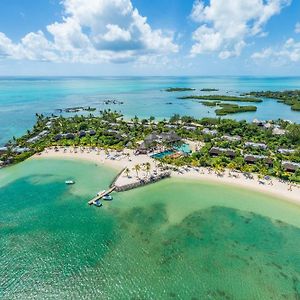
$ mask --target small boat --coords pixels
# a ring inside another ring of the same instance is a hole
[[[108,194],[108,195],[103,196],[103,198],[102,199],[106,201],[110,201],[114,199],[113,198],[112,196]]]
[[[99,196],[107,191],[105,190],[99,192],[98,191],[97,196]]]
[[[101,201],[100,200],[96,200],[94,203],[95,206],[97,207],[101,207],[103,205]]]
[[[70,180],[68,180],[66,181],[65,182],[66,185],[71,185],[75,184],[75,181]]]

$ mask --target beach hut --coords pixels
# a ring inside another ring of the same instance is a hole
[[[257,162],[258,161],[263,160],[268,166],[272,166],[273,165],[273,161],[272,159],[267,157],[267,156],[262,155],[258,155],[248,154],[244,156],[244,158],[245,162],[249,164],[253,164]]]
[[[287,161],[283,161],[282,163],[282,167],[285,171],[294,173],[295,172],[300,168],[300,163],[298,163]]]
[[[86,136],[86,132],[84,131],[80,131],[78,134],[79,137],[81,138]]]
[[[184,129],[188,131],[194,131],[198,128],[197,127],[193,126],[188,126],[186,125],[182,127]]]
[[[288,149],[280,148],[276,151],[279,153],[285,155],[289,155],[295,153],[295,150],[293,149]]]
[[[262,143],[246,142],[245,145],[245,147],[250,148],[254,148],[264,150],[265,150],[269,147],[266,144]]]
[[[274,128],[272,131],[272,134],[275,135],[285,135],[286,134],[286,130],[278,128]]]
[[[137,149],[136,153],[137,152],[139,154],[147,154],[150,148],[150,147],[147,143],[143,142],[142,142]]]
[[[213,156],[218,156],[223,155],[227,156],[231,158],[234,158],[236,155],[235,151],[230,149],[228,149],[217,147],[212,147],[209,152],[210,155]]]
[[[20,154],[27,152],[31,151],[30,150],[29,148],[25,147],[20,147],[18,146],[14,148],[11,150],[15,153]]]
[[[152,133],[150,134],[146,137],[144,141],[149,144],[155,143],[159,141],[159,137],[156,133]]]
[[[61,140],[64,136],[61,134],[57,134],[54,138],[55,141],[57,141]]]
[[[223,138],[221,139],[226,140],[230,142],[236,142],[241,141],[241,137],[237,135],[235,136],[225,135],[221,137]]]
[[[8,148],[6,147],[0,147],[0,155],[5,154],[7,152]]]
[[[214,130],[207,129],[209,128],[204,128],[202,131],[202,133],[207,135],[216,136],[218,133],[218,131],[213,129]]]
[[[65,135],[66,139],[75,139],[75,134],[71,133],[68,133]]]

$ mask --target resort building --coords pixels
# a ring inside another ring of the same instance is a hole
[[[257,119],[254,119],[252,123],[258,126],[263,127],[265,125],[266,121],[261,121]]]
[[[86,132],[84,131],[80,131],[78,134],[79,137],[81,138],[86,136]]]
[[[155,133],[149,134],[139,146],[137,150],[137,153],[141,154],[145,154],[149,152],[149,150],[153,150],[158,145],[162,144],[166,144],[171,147],[181,142],[181,138],[174,132],[164,132],[166,133],[157,134]]]
[[[0,155],[5,154],[7,152],[8,148],[6,147],[0,147]]]
[[[20,147],[18,146],[14,148],[13,147],[12,152],[19,154],[26,153],[24,152],[29,152],[30,150],[31,149],[24,147]]]
[[[209,152],[210,155],[213,156],[218,156],[223,155],[233,158],[237,155],[236,154],[234,150],[228,149],[217,147],[212,147]]]
[[[276,151],[279,153],[285,155],[289,155],[295,153],[295,150],[293,149],[285,149],[281,148]]]
[[[45,130],[43,131],[36,136],[31,138],[28,140],[27,139],[27,143],[34,143],[38,141],[42,138],[46,136],[49,132],[50,131]]]
[[[235,136],[223,135],[225,136],[220,137],[224,140],[226,140],[230,142],[237,142],[241,141],[241,137],[237,135]]]
[[[300,163],[298,163],[287,161],[283,161],[282,163],[282,167],[285,171],[290,172],[296,172],[300,167]]]
[[[175,129],[179,127],[177,125],[167,124],[164,126],[169,129]]]
[[[59,140],[63,139],[64,135],[62,134],[57,134],[54,138],[55,141],[59,141]]]
[[[278,128],[279,127],[277,127],[273,129],[272,132],[273,135],[285,135],[286,134],[286,130]]]
[[[198,128],[197,127],[193,126],[188,126],[186,125],[182,127],[184,129],[190,131],[194,131]]]
[[[262,143],[246,142],[245,145],[245,147],[252,148],[260,149],[265,150],[269,147],[266,144]]]
[[[207,128],[204,128],[202,131],[202,133],[208,135],[215,136],[219,133],[218,132],[217,130],[211,130]]]
[[[65,136],[66,139],[75,139],[75,134],[71,133],[66,133]]]
[[[55,141],[58,141],[64,138],[69,139],[75,139],[75,134],[71,133],[68,133],[64,134],[57,134],[54,138]]]
[[[269,123],[267,123],[262,126],[266,129],[270,129],[274,127],[274,125],[268,122]]]
[[[267,165],[272,166],[273,164],[273,160],[267,157],[267,156],[262,155],[258,155],[246,154],[248,155],[244,155],[244,158],[245,162],[249,164],[253,164],[257,162],[258,161],[259,161],[263,160]]]

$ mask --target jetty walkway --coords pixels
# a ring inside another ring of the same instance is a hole
[[[110,190],[104,191],[102,192],[95,197],[87,203],[90,205],[96,204],[94,203],[99,200],[100,200],[105,196],[109,194],[114,191],[116,187],[114,186],[109,189]]]

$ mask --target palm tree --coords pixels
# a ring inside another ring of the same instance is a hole
[[[130,171],[127,167],[124,172],[125,172],[126,175],[129,179]]]
[[[235,169],[236,169],[236,164],[234,162],[230,162],[227,166],[227,167],[229,170],[229,176],[231,176],[231,172]]]
[[[151,168],[151,165],[148,161],[145,165],[145,169],[147,176],[149,176]]]
[[[133,170],[137,171],[136,172],[138,178],[139,176],[139,172],[141,169],[140,165],[138,164],[134,166]]]
[[[194,168],[199,166],[199,162],[195,159],[192,159],[192,160],[191,164]]]

